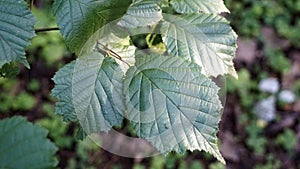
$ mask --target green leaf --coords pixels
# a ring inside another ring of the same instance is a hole
[[[75,110],[72,97],[72,76],[74,71],[75,61],[72,62],[66,65],[58,71],[52,79],[54,81],[55,85],[54,89],[51,91],[51,95],[57,99],[58,99],[58,101],[55,106],[55,112],[63,117],[64,121],[68,122],[71,121],[78,121]]]
[[[113,58],[109,57],[105,57],[99,53],[93,52],[93,53],[83,56],[79,59],[77,59],[73,74],[72,91],[73,91],[72,96],[75,107],[76,113],[82,127],[87,134],[104,131],[105,132],[109,131],[113,126],[121,126],[123,118],[122,114],[125,108],[124,107],[122,92],[122,87],[123,85],[122,80],[123,72]]]
[[[162,19],[162,11],[156,2],[151,0],[144,0],[142,1],[137,1],[132,4],[131,5],[128,9],[126,14],[124,15],[122,19],[119,23],[119,25],[128,28],[134,28],[148,25],[150,26],[155,24]]]
[[[30,39],[35,35],[34,31],[35,19],[33,15],[29,10],[27,5],[25,1],[19,0],[9,0],[11,1],[4,0],[0,0],[0,68],[6,63],[14,62],[14,61],[22,63],[29,68],[29,65],[26,59],[25,54],[25,49],[28,44]]]
[[[87,40],[100,28],[106,24],[114,20],[121,18],[126,11],[131,2],[131,0],[76,0],[55,0],[53,6],[53,10],[56,17],[58,25],[62,34],[65,39],[67,45],[72,52],[79,53]]]
[[[171,0],[171,2],[170,2],[174,9],[179,13],[198,13],[202,12],[207,13],[213,13],[218,14],[222,12],[226,12],[230,13],[230,12],[226,7],[224,4],[223,0]]]
[[[57,150],[56,146],[46,138],[47,134],[47,130],[38,126],[32,124],[22,117],[13,117],[13,118],[1,120],[0,123],[0,168],[14,168],[31,169],[35,169],[55,167],[57,163],[57,161],[54,155]]]
[[[20,71],[18,66],[13,62],[9,63],[7,63],[3,65],[0,69],[0,77],[11,78],[16,77],[16,75],[18,75]]]
[[[125,96],[125,103],[127,110],[126,116],[132,123],[139,137],[148,139],[160,152],[166,153],[173,150],[178,152],[182,152],[187,149],[190,150],[204,150],[210,153],[223,163],[225,162],[218,149],[216,134],[218,130],[218,126],[221,116],[220,111],[222,107],[218,95],[219,88],[208,78],[204,75],[200,74],[201,69],[198,65],[188,62],[181,58],[177,57],[161,56],[154,54],[148,54],[142,57],[137,56],[135,66],[130,68],[127,72],[124,82],[124,87],[123,91]]]
[[[211,14],[191,14],[180,17],[164,14],[164,21],[162,28],[165,33],[164,43],[165,42],[169,53],[176,56],[180,56],[192,61],[204,68],[202,73],[206,74],[206,75],[215,77],[219,75],[229,74],[237,78],[237,74],[234,68],[233,63],[233,59],[235,56],[235,52],[237,47],[236,42],[237,36],[230,26],[227,20],[219,15]]]
[[[105,57],[99,53],[93,52],[93,53],[82,56],[74,62],[63,67],[54,77],[55,87],[52,91],[52,95],[60,100],[56,105],[56,113],[60,114],[68,121],[78,119],[82,127],[87,134],[91,134],[91,133],[110,130],[112,126],[120,126],[123,120],[122,113],[124,110],[122,91],[122,80],[123,72],[113,58],[109,57]]]
[[[129,67],[129,66],[133,66],[135,61],[135,55],[136,47],[130,44],[130,37],[128,36],[125,38],[120,38],[113,34],[114,33],[108,33],[108,32],[105,34],[103,34],[102,38],[97,41],[97,48],[99,48],[103,50],[108,50],[112,51],[120,57],[121,57],[122,61],[120,60],[116,60],[123,72],[125,74]]]
[[[83,128],[81,127],[80,126],[77,130],[76,134],[76,138],[79,140],[84,140],[87,136],[87,135]]]

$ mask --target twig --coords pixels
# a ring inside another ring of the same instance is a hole
[[[37,33],[49,31],[55,31],[60,29],[58,27],[54,27],[52,28],[44,28],[36,29],[35,32]]]
[[[126,64],[126,65],[130,67],[130,65],[122,59],[122,57],[118,55],[118,54],[113,51],[109,49],[105,46],[102,44],[98,42],[97,43],[97,47],[96,47],[98,51],[104,55],[110,55],[121,61]],[[103,49],[104,47],[104,50],[99,47],[98,46],[98,45],[102,47]]]

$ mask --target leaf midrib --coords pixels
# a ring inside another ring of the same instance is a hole
[[[181,112],[180,114],[184,115],[185,118],[188,119],[188,120],[192,126],[194,126],[195,129],[196,128],[198,127],[195,127],[193,123],[185,114],[180,108],[168,95],[168,94],[165,93],[164,90],[163,90],[159,87],[160,86],[156,84],[155,81],[152,81],[151,78],[149,78],[143,71],[139,72],[144,75],[146,79],[150,81],[151,83],[152,84],[163,93],[170,102],[177,108],[179,112]],[[200,131],[199,131],[204,138],[206,138],[205,135],[204,137]],[[207,142],[209,143],[208,140]]]

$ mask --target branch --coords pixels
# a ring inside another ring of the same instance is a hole
[[[36,34],[37,33],[51,31],[55,31],[60,29],[58,27],[54,27],[52,28],[45,28],[35,29]]]

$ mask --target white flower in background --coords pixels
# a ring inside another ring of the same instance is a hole
[[[275,117],[275,97],[273,96],[271,96],[259,102],[255,105],[254,111],[259,118],[263,120],[268,122],[273,120]]]
[[[287,103],[293,103],[295,101],[296,97],[294,93],[292,91],[288,90],[282,90],[279,94],[278,98],[279,98],[280,101]]]
[[[259,89],[262,91],[266,92],[273,93],[273,94],[279,91],[279,86],[280,86],[277,78],[268,78],[266,79],[262,79],[264,80],[260,81],[259,85]]]

